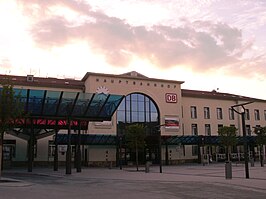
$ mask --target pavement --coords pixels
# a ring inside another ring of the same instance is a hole
[[[65,175],[65,168],[60,168],[59,171],[53,171],[53,168],[33,168],[33,172],[27,172],[25,168],[21,169],[15,168],[3,171],[2,177],[0,181],[0,199],[25,198],[62,198],[66,199],[71,198],[101,198],[99,199],[122,198],[130,199],[141,198],[153,199],[160,198],[165,198],[169,199],[174,198],[239,198],[266,198],[266,167],[260,167],[259,163],[255,163],[254,167],[249,167],[249,179],[246,178],[245,168],[243,164],[232,164],[232,179],[225,179],[225,163],[215,163],[206,165],[196,164],[189,164],[173,166],[162,166],[162,173],[159,172],[159,166],[151,166],[148,173],[145,172],[145,167],[140,167],[138,172],[135,167],[118,168],[89,168],[91,167],[82,168],[82,172],[78,173],[72,167],[72,174]]]

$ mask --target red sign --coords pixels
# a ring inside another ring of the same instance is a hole
[[[167,103],[177,103],[177,94],[173,93],[166,93],[165,95],[165,99]]]

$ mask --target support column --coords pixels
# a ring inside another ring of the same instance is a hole
[[[77,172],[81,172],[81,147],[80,149],[81,143],[81,122],[79,121],[78,137],[77,150],[76,148],[77,152],[76,156],[77,160],[77,164],[76,167],[77,165],[76,170]]]
[[[28,172],[32,172],[33,168],[34,151],[34,132],[33,123],[33,119],[31,119],[31,126],[30,133],[30,137],[28,141]]]
[[[67,141],[67,145],[66,160],[66,174],[71,174],[71,161],[72,157],[70,156],[72,156],[71,151],[71,123],[69,118],[68,120],[68,128]]]
[[[165,164],[168,165],[169,165],[169,156],[168,149],[168,145],[166,142],[165,147]]]
[[[56,127],[55,132],[55,137],[54,142],[55,146],[54,157],[54,171],[58,171],[58,130]]]

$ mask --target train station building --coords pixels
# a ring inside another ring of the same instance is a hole
[[[218,128],[225,126],[235,126],[239,137],[243,136],[243,128],[240,115],[233,110],[231,106],[245,104],[245,106],[236,106],[237,110],[244,107],[245,115],[245,131],[249,139],[249,153],[255,156],[259,153],[254,140],[254,127],[266,127],[266,100],[214,91],[206,91],[182,89],[183,81],[179,81],[151,78],[134,71],[118,75],[87,72],[81,80],[36,77],[31,75],[23,76],[1,75],[1,79],[8,78],[12,83],[16,92],[22,92],[26,109],[32,116],[30,122],[24,121],[4,134],[3,159],[6,167],[11,166],[22,166],[27,164],[48,166],[53,165],[56,160],[59,165],[66,163],[67,150],[71,150],[69,160],[74,163],[77,156],[77,148],[80,152],[80,158],[82,163],[87,166],[129,165],[134,163],[136,159],[135,152],[128,149],[124,137],[129,124],[142,124],[145,128],[145,146],[138,154],[140,163],[143,164],[148,161],[154,164],[179,164],[185,162],[196,162],[211,158],[217,161],[225,159],[224,149],[217,140]],[[240,159],[243,152],[243,147],[240,138],[238,145],[233,150],[236,157]],[[29,161],[30,153],[32,157]]]

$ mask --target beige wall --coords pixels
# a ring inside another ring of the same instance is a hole
[[[181,119],[181,83],[177,81],[163,81],[152,79],[139,79],[130,77],[110,76],[94,75],[90,75],[85,83],[86,91],[84,92],[92,93],[96,92],[97,88],[100,86],[106,87],[111,94],[127,95],[133,93],[142,93],[150,97],[158,106],[160,114],[160,124],[164,124],[164,120],[165,116],[177,116]],[[116,134],[116,113],[113,118],[113,125],[109,129],[106,126],[104,131],[100,128],[95,128],[94,123],[91,123],[89,127],[89,133],[99,133],[103,132],[106,134]],[[166,103],[165,98],[165,93],[173,93],[177,94],[178,103]],[[164,127],[161,128],[163,135],[180,135],[181,129],[177,132],[178,131],[165,131]]]
[[[229,100],[215,99],[201,98],[187,97],[183,97],[182,100],[183,113],[183,117],[184,135],[192,135],[192,131],[191,128],[192,124],[197,124],[198,128],[198,135],[205,135],[205,124],[211,124],[211,129],[212,135],[217,135],[218,129],[218,125],[221,124],[225,126],[235,125],[239,132],[242,136],[242,124],[240,115],[236,113],[234,114],[235,116],[234,120],[229,120],[229,109],[232,105],[245,103],[248,101],[237,101]],[[246,125],[250,125],[251,128],[257,125],[266,126],[266,122],[264,114],[264,110],[266,110],[266,103],[258,102],[254,102],[254,103],[243,106],[250,111],[250,120],[245,121]],[[204,119],[204,107],[210,107],[210,119]],[[191,118],[191,106],[195,106],[197,110],[197,118]],[[260,112],[260,120],[256,121],[254,117],[254,110],[259,108]],[[223,118],[222,120],[217,119],[217,108],[222,108]]]

